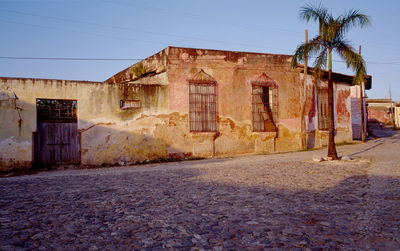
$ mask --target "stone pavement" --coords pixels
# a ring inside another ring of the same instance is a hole
[[[166,249],[195,250],[225,250],[238,249],[261,250],[267,249],[320,250],[330,249],[361,250],[400,250],[400,133],[389,137],[372,140],[363,144],[346,145],[338,147],[339,155],[349,155],[354,160],[346,161],[312,162],[312,156],[325,156],[326,150],[193,161],[126,167],[42,172],[37,174],[0,179],[0,250],[162,250]]]

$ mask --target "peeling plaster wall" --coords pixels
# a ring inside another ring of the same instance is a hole
[[[290,57],[283,55],[270,55],[264,54],[178,48],[170,47],[167,54],[169,87],[170,91],[170,110],[176,112],[187,115],[189,110],[188,89],[188,81],[189,77],[202,69],[217,81],[217,91],[219,123],[219,135],[215,141],[215,154],[219,156],[248,153],[255,153],[298,150],[301,146],[300,136],[300,123],[299,90],[298,86],[299,73],[289,70]],[[263,72],[278,83],[278,93],[279,134],[274,143],[276,133],[266,132],[253,132],[251,119],[251,79],[263,73]],[[198,138],[200,133],[190,133],[194,138]],[[209,137],[212,145],[213,137]]]
[[[336,124],[335,122],[336,132],[335,141],[338,143],[349,142],[353,142],[352,127],[352,120],[351,113],[352,109],[351,104],[350,90],[350,86],[342,83],[336,82],[334,86],[335,86],[335,97],[336,103],[335,101],[336,115]]]
[[[351,95],[351,109],[352,125],[353,139],[361,139],[361,125],[362,121],[360,105],[360,86],[351,86],[350,88],[351,92],[350,97]],[[367,118],[367,113],[366,109],[364,109],[365,126],[364,126],[366,130]],[[366,103],[364,98],[364,107],[366,108]]]
[[[395,108],[395,125],[397,129],[400,129],[400,105],[397,105]]]
[[[376,106],[371,106],[369,103],[368,110],[368,122],[375,123],[377,122],[385,124],[389,124],[391,123],[390,112],[389,107],[381,106],[382,107]]]
[[[4,122],[0,127],[0,166],[4,169],[20,167],[29,167],[32,163],[32,133],[36,131],[36,98],[63,99],[77,99],[78,130],[81,134],[81,164],[86,165],[118,164],[122,165],[158,159],[179,159],[193,157],[225,156],[249,153],[264,153],[294,151],[302,149],[301,138],[300,81],[303,81],[300,73],[290,69],[291,56],[168,47],[164,50],[133,66],[127,68],[104,82],[96,82],[32,79],[0,78],[0,116]],[[202,70],[216,80],[217,89],[218,133],[198,133],[190,132],[188,117],[189,107],[188,78]],[[278,103],[278,132],[253,132],[251,106],[251,81],[263,72],[277,83]],[[336,83],[335,88],[335,102],[338,113],[336,117],[337,132],[336,143],[351,141],[351,113],[350,90],[348,84]],[[306,84],[306,125],[309,149],[326,144],[327,133],[318,131],[318,124],[314,83],[310,75]],[[121,109],[119,100],[140,100],[140,108]],[[139,76],[134,75],[135,68],[142,65],[145,72]],[[11,99],[16,95],[19,99]]]
[[[167,52],[168,74],[170,93],[170,110],[176,112],[187,115],[189,110],[188,89],[188,80],[191,75],[203,70],[217,81],[217,91],[219,123],[219,134],[215,141],[215,154],[221,156],[235,154],[295,151],[301,149],[301,137],[300,82],[304,80],[302,75],[290,69],[290,57],[283,55],[274,55],[251,53],[181,48],[168,47]],[[251,79],[263,72],[278,83],[278,134],[269,132],[253,132],[251,119]],[[335,107],[338,112],[335,122],[337,132],[335,139],[337,143],[352,142],[351,121],[350,85],[342,83],[335,83]],[[320,147],[327,144],[327,132],[318,130],[318,114],[315,95],[315,85],[310,74],[306,83],[306,109],[305,114],[308,143],[308,148]],[[193,138],[198,138],[200,133],[189,133]],[[212,142],[213,138],[206,134],[202,134],[206,137]]]
[[[154,135],[159,125],[167,123],[169,118],[158,118],[158,113],[165,114],[168,110],[168,87],[156,85],[149,87],[137,86],[141,97],[142,107],[138,109],[120,109],[120,102],[124,94],[124,86],[120,84],[109,84],[98,82],[86,82],[57,80],[10,78],[0,78],[0,114],[1,118],[0,131],[0,166],[2,170],[6,170],[18,168],[28,168],[32,165],[33,157],[33,134],[36,130],[36,98],[61,99],[73,99],[77,101],[78,130],[81,134],[81,163],[85,165],[117,164],[122,162],[126,163],[158,158],[166,158],[172,147],[161,139],[156,139]]]
[[[392,100],[388,99],[383,99],[385,100],[378,100],[377,102],[373,102],[376,100],[367,100],[368,106],[367,105],[368,113],[368,122],[379,122],[385,124],[391,124],[392,122],[392,117],[394,114],[393,115],[391,111],[395,106],[395,104],[392,104]]]
[[[334,81],[334,106],[335,112],[334,116],[335,122],[335,143],[348,143],[353,141],[352,130],[352,106],[350,94],[351,93],[349,85],[345,83]],[[312,88],[309,79],[307,85],[308,93],[314,93],[314,97],[308,97],[310,103],[310,107],[308,110],[308,115],[307,125],[308,131],[307,140],[308,148],[320,147],[328,145],[328,131],[318,129],[318,114],[317,99],[315,89],[315,83]],[[327,81],[318,81],[317,87],[327,88]]]

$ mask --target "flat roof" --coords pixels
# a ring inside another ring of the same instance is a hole
[[[60,81],[71,82],[88,83],[92,83],[105,84],[105,82],[94,81],[82,80],[72,80],[58,79],[54,79],[38,78],[34,78],[16,77],[1,77],[0,75],[0,80],[29,80],[36,81],[34,80],[47,81]]]

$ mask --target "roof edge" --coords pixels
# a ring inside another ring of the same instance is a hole
[[[81,80],[72,80],[60,79],[42,78],[38,78],[20,77],[4,77],[0,76],[0,80],[34,80],[38,80],[55,81],[60,81],[73,82],[90,83],[107,84],[104,82],[99,81]]]
[[[342,81],[350,85],[354,85],[353,82],[354,76],[352,75],[347,75],[342,73],[332,72],[332,75],[333,79],[341,80]],[[370,75],[366,75],[365,88],[366,90],[370,90],[372,87],[372,76]],[[328,75],[328,71],[326,70],[322,70],[323,72],[323,78],[326,79],[327,79]],[[301,72],[304,72],[304,65],[299,64],[299,65],[296,67],[301,68]],[[308,67],[308,72],[310,73],[314,71],[314,68],[312,67]]]
[[[147,60],[154,56],[163,52],[163,51],[167,51],[170,47],[171,46],[167,46],[167,47],[141,60],[136,62],[137,63],[132,64],[120,71],[114,74],[105,80],[103,81],[106,83],[112,83],[112,79],[116,76],[124,72],[133,66],[139,63]]]
[[[184,47],[172,46],[168,46],[166,49],[170,48],[179,49],[197,50],[209,51],[220,52],[225,52],[242,53],[250,54],[263,55],[270,55],[279,56],[292,57],[292,55],[282,54],[265,53],[259,52],[238,51],[232,50],[211,49],[198,48]]]

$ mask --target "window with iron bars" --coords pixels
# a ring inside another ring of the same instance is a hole
[[[217,130],[217,126],[216,117],[217,119],[216,84],[204,84],[190,83],[189,88],[189,115],[190,131],[195,132],[214,132]]]
[[[277,121],[277,102],[276,91],[274,87],[269,87],[258,85],[252,84],[252,119],[253,131],[262,132],[273,132],[277,131],[276,123]]]
[[[36,102],[38,122],[77,122],[77,100],[67,100],[45,99],[37,99]]]
[[[321,130],[328,130],[329,126],[329,121],[328,102],[328,89],[324,88],[319,88],[318,91],[318,128]]]

